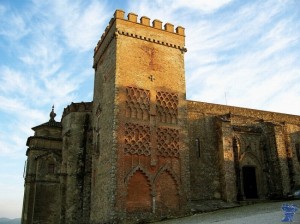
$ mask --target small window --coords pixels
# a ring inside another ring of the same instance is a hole
[[[200,142],[199,138],[196,138],[195,141],[196,147],[196,151],[199,158],[201,157],[201,151]]]
[[[297,158],[300,163],[300,144],[298,143],[296,143],[295,146],[297,157]]]
[[[48,164],[48,174],[54,174],[55,169],[55,165],[53,164]]]
[[[251,146],[249,144],[246,148],[246,152],[252,151]]]

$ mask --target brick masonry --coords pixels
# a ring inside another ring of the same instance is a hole
[[[206,200],[221,200],[228,202],[285,197],[295,185],[300,185],[300,117],[297,116],[186,100],[184,65],[185,41],[184,28],[179,26],[175,30],[172,24],[154,20],[150,25],[150,18],[143,16],[138,23],[136,14],[130,13],[124,19],[125,13],[121,10],[117,10],[105,30],[94,51],[94,65],[95,73],[93,102],[72,103],[65,108],[61,122],[55,122],[53,109],[48,122],[33,128],[35,135],[28,138],[27,163],[22,219],[22,223],[88,223],[92,224],[105,223],[133,223],[156,220],[190,214],[191,202]]]

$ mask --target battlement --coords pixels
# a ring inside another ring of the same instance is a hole
[[[170,23],[166,23],[164,26],[164,30],[162,27],[162,22],[156,19],[152,21],[152,27],[158,29],[163,30],[174,33],[174,25]],[[114,14],[114,19],[124,19],[125,12],[122,10],[116,10]],[[128,13],[127,18],[127,20],[131,22],[138,23],[137,20],[138,15],[137,15],[133,13]],[[147,26],[150,26],[150,20],[148,17],[144,16],[143,15],[140,19],[140,24]],[[175,32],[176,34],[184,36],[184,28],[180,26],[178,26],[175,30]]]
[[[62,119],[67,115],[72,112],[91,112],[92,110],[92,102],[88,102],[74,103],[73,102],[65,108],[64,109],[62,117]]]
[[[132,25],[137,24],[147,27],[167,32],[167,33],[185,37],[185,30],[186,29],[181,26],[179,26],[174,29],[174,25],[170,23],[165,23],[163,26],[163,24],[160,20],[156,19],[153,20],[151,25],[150,20],[150,18],[143,16],[140,17],[140,21],[138,23],[138,15],[134,13],[128,13],[127,15],[127,19],[124,18],[125,14],[126,13],[122,10],[116,10],[114,14],[114,16],[110,21],[100,39],[97,44],[97,45],[94,50],[95,55],[96,53],[100,47],[111,28],[116,20],[121,20],[126,21],[132,23]],[[148,38],[135,35],[136,34],[130,34],[128,35],[139,37],[139,39],[143,39],[148,40]],[[161,44],[169,46],[169,44],[165,44],[165,42],[160,42],[162,43]],[[123,32],[119,32],[119,34],[123,35]],[[172,44],[172,46],[170,45],[172,47],[176,44]],[[158,40],[157,43],[160,43]],[[186,49],[183,50],[186,51]]]

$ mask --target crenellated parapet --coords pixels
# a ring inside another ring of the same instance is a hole
[[[72,112],[92,112],[92,104],[93,106],[92,102],[87,102],[73,103],[73,102],[65,108],[64,109],[62,117],[63,118],[67,115]]]
[[[116,10],[113,17],[110,21],[101,37],[96,46],[94,50],[94,55],[95,61],[98,61],[112,40],[112,39],[121,35],[146,41],[154,43],[181,50],[183,52],[187,51],[184,45],[185,34],[185,30],[182,26],[178,26],[175,28],[173,24],[169,23],[164,23],[157,19],[154,19],[151,24],[151,19],[145,16],[141,16],[138,21],[138,15],[134,13],[128,13],[126,19],[124,10]],[[125,23],[127,27],[132,27],[132,29],[121,29]]]
[[[154,19],[152,23],[152,27],[157,29],[164,30],[169,32],[178,34],[179,35],[184,36],[184,31],[185,29],[183,27],[179,26],[174,30],[174,25],[170,23],[166,23],[163,28],[162,23],[160,20]],[[128,13],[127,18],[127,20],[134,23],[138,23],[138,15],[137,15],[134,13]],[[116,10],[114,14],[114,18],[112,19],[124,19],[125,12],[122,10]],[[146,17],[147,16],[142,16],[139,23],[146,26],[151,26],[150,23],[150,18]],[[109,25],[108,26],[109,28]]]

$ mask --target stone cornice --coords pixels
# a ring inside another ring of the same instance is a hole
[[[128,32],[120,30],[121,29],[116,29],[116,32],[113,33],[108,39],[109,39],[106,44],[106,45],[102,47],[101,51],[96,57],[96,52],[95,54],[95,58],[93,66],[96,70],[96,66],[106,50],[114,38],[116,38],[120,35],[138,39],[157,44],[168,47],[178,49],[182,52],[187,52],[187,49],[183,46],[178,45],[171,43],[159,40],[159,39],[150,38],[145,36],[139,35],[135,33]],[[96,49],[99,50],[99,49],[100,48]]]
[[[122,35],[134,38],[143,40],[154,43],[169,47],[178,49],[182,51],[183,52],[187,52],[187,49],[183,46],[181,46],[174,44],[162,41],[157,39],[151,38],[144,36],[139,35],[137,34],[124,31],[120,30],[117,30],[117,32],[115,32],[115,35]]]

